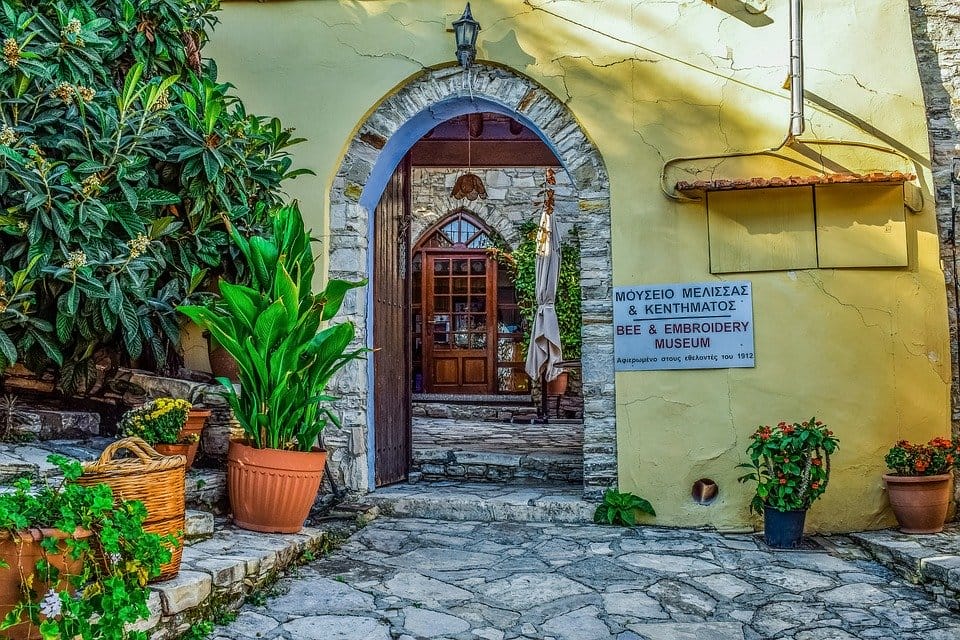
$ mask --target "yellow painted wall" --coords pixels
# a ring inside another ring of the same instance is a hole
[[[758,424],[818,416],[830,425],[842,439],[830,488],[808,517],[813,529],[850,530],[889,524],[882,491],[883,455],[894,440],[948,434],[949,353],[944,290],[933,211],[924,110],[905,3],[900,0],[845,0],[841,2],[807,2],[805,10],[808,136],[857,140],[896,147],[912,161],[873,151],[811,146],[795,156],[805,167],[764,157],[688,164],[668,175],[668,180],[811,174],[824,165],[829,170],[901,170],[917,172],[925,204],[921,214],[906,214],[909,267],[892,269],[811,270],[724,275],[753,281],[756,369],[631,372],[616,376],[620,487],[650,498],[659,513],[658,524],[750,527],[747,505],[751,489],[734,481],[749,435]],[[757,150],[778,145],[786,132],[790,101],[782,85],[787,73],[787,1],[772,2],[766,15],[730,14],[702,0],[672,2],[488,0],[474,3],[474,16],[482,23],[479,58],[528,74],[564,101],[602,153],[611,179],[615,285],[711,280],[709,254],[704,205],[676,203],[662,195],[657,182],[663,161],[674,156]],[[310,141],[297,151],[297,161],[319,175],[298,179],[289,190],[322,237],[330,184],[349,139],[373,107],[412,74],[453,60],[453,37],[445,28],[464,8],[460,0],[229,2],[207,54],[217,59],[222,77],[234,83],[251,111],[276,114]],[[709,507],[696,506],[689,498],[691,483],[704,476],[720,483],[720,499]]]

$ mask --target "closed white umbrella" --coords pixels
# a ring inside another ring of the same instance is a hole
[[[542,214],[537,234],[536,283],[536,293],[537,307],[534,317],[525,370],[534,381],[544,374],[547,381],[555,379],[562,371],[556,366],[562,359],[559,324],[555,306],[555,302],[561,259],[560,238],[551,206],[546,206]]]

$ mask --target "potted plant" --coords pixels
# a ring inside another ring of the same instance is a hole
[[[81,472],[80,464],[59,456],[50,456],[49,461],[59,467],[65,478],[58,484],[34,486],[28,479],[17,480],[9,493],[0,494],[0,637],[18,640],[28,638],[81,638],[85,640],[127,638],[146,640],[146,633],[127,631],[129,624],[149,617],[147,580],[159,573],[161,564],[170,558],[169,539],[143,531],[146,510],[140,502],[115,502],[111,489],[107,485],[82,486],[75,483]]]
[[[299,532],[315,499],[327,457],[318,447],[318,436],[328,423],[339,425],[339,420],[324,403],[335,399],[324,392],[330,378],[348,362],[361,357],[367,349],[347,350],[354,337],[354,324],[346,322],[320,327],[337,313],[348,290],[366,283],[331,280],[320,294],[313,293],[314,257],[296,202],[273,213],[273,236],[245,238],[233,230],[233,239],[250,268],[250,286],[219,282],[221,298],[211,306],[187,306],[179,308],[237,360],[241,393],[237,393],[229,379],[219,378],[231,407],[244,432],[243,441],[231,441],[228,451],[228,493],[235,523],[244,528],[268,532]]]
[[[781,421],[776,427],[761,426],[753,433],[747,452],[752,462],[738,465],[743,468],[749,468],[751,472],[739,478],[740,482],[753,481],[757,483],[756,493],[751,503],[751,510],[763,514],[765,543],[774,548],[796,548],[801,541],[807,509],[826,491],[830,472],[830,456],[838,449],[839,441],[823,423],[812,417],[809,421],[790,424]]]
[[[931,440],[926,444],[913,444],[905,440],[898,441],[886,455],[885,462],[892,473],[883,475],[891,505],[902,532],[916,534],[936,533],[942,531],[951,499],[952,469],[960,467],[960,444],[940,437]]]
[[[161,397],[128,411],[123,415],[119,425],[122,435],[140,437],[149,444],[159,453],[166,456],[181,455],[186,456],[186,469],[190,468],[195,458],[199,444],[200,436],[196,428],[188,428],[188,417],[192,407],[191,403],[185,400],[166,397]]]

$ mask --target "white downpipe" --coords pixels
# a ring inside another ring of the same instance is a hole
[[[790,137],[795,138],[803,134],[805,129],[804,108],[803,59],[802,18],[802,0],[790,0],[790,74],[791,108]]]

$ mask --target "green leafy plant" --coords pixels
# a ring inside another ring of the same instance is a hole
[[[656,516],[655,511],[650,502],[630,492],[622,492],[616,489],[610,488],[605,491],[602,502],[598,505],[594,515],[594,523],[623,526],[635,526],[637,522],[637,514],[641,513]]]
[[[292,169],[289,147],[300,141],[276,119],[250,114],[218,77],[215,62],[201,60],[201,51],[215,22],[218,0],[0,0],[0,253],[4,265],[0,277],[10,284],[20,274],[20,285],[0,294],[0,303],[16,313],[0,312],[0,369],[17,360],[35,371],[55,366],[65,389],[85,389],[96,380],[95,356],[106,354],[114,361],[139,358],[157,371],[175,372],[180,364],[177,305],[201,302],[218,276],[241,281],[245,277],[227,229],[231,225],[247,236],[267,233],[266,212],[282,200],[281,183],[306,171]]]
[[[555,304],[560,332],[561,348],[566,359],[577,359],[581,358],[582,334],[580,267],[580,251],[577,230],[573,229],[566,240],[562,243]],[[524,325],[523,347],[525,351],[529,344],[532,321],[537,308],[536,295],[536,265],[539,223],[531,221],[520,226],[522,240],[514,250],[501,246],[495,246],[489,250],[494,258],[510,270],[517,296],[518,307],[527,321]],[[548,168],[543,191],[543,205],[551,215],[554,209],[554,192],[552,186],[556,184],[553,170]]]
[[[235,232],[233,236],[249,268],[251,285],[246,286],[220,281],[221,299],[212,304],[180,307],[180,311],[209,333],[237,361],[242,394],[238,394],[229,380],[220,378],[227,399],[251,447],[310,451],[327,422],[339,425],[339,419],[324,404],[335,399],[324,391],[332,376],[350,361],[362,357],[367,349],[347,350],[355,334],[353,323],[345,322],[319,328],[338,312],[348,291],[366,283],[331,280],[320,294],[313,294],[314,257],[299,209],[295,204],[278,209],[273,218],[272,237],[254,237],[247,240]]]
[[[56,486],[45,484],[35,488],[29,479],[18,480],[10,493],[0,494],[0,537],[16,536],[28,528],[51,528],[66,534],[63,543],[47,536],[41,543],[46,555],[33,567],[24,567],[25,572],[35,568],[34,577],[23,581],[21,599],[0,621],[0,633],[16,624],[29,621],[36,625],[44,639],[68,638],[88,640],[147,639],[146,633],[127,630],[128,624],[149,617],[147,580],[160,574],[160,566],[171,558],[170,547],[176,541],[142,530],[147,513],[141,502],[115,502],[110,487],[103,484],[87,487],[73,483],[81,474],[80,464],[52,455],[48,460],[59,467],[65,479]],[[58,554],[80,562],[78,573],[62,573],[51,559]],[[39,584],[50,588],[44,593],[35,592]],[[93,533],[88,537],[80,537],[77,533],[85,530]],[[18,570],[14,563],[0,572]]]
[[[790,424],[781,421],[776,427],[761,426],[753,433],[747,452],[752,462],[736,465],[752,471],[739,478],[740,482],[752,481],[757,483],[756,493],[751,502],[751,509],[757,513],[762,513],[765,505],[782,512],[808,509],[826,490],[830,473],[830,458],[838,449],[839,441],[823,423],[813,418],[807,421]]]
[[[893,474],[901,476],[926,476],[948,474],[953,468],[960,468],[960,444],[945,438],[938,437],[931,440],[926,444],[912,444],[906,440],[900,440],[890,450],[885,457],[885,462]]]
[[[188,414],[192,406],[187,400],[162,397],[150,401],[142,406],[129,410],[122,416],[119,426],[123,435],[140,437],[150,444],[182,444],[196,442],[200,437],[196,434],[192,434],[184,438],[180,438],[180,433],[186,422]]]

